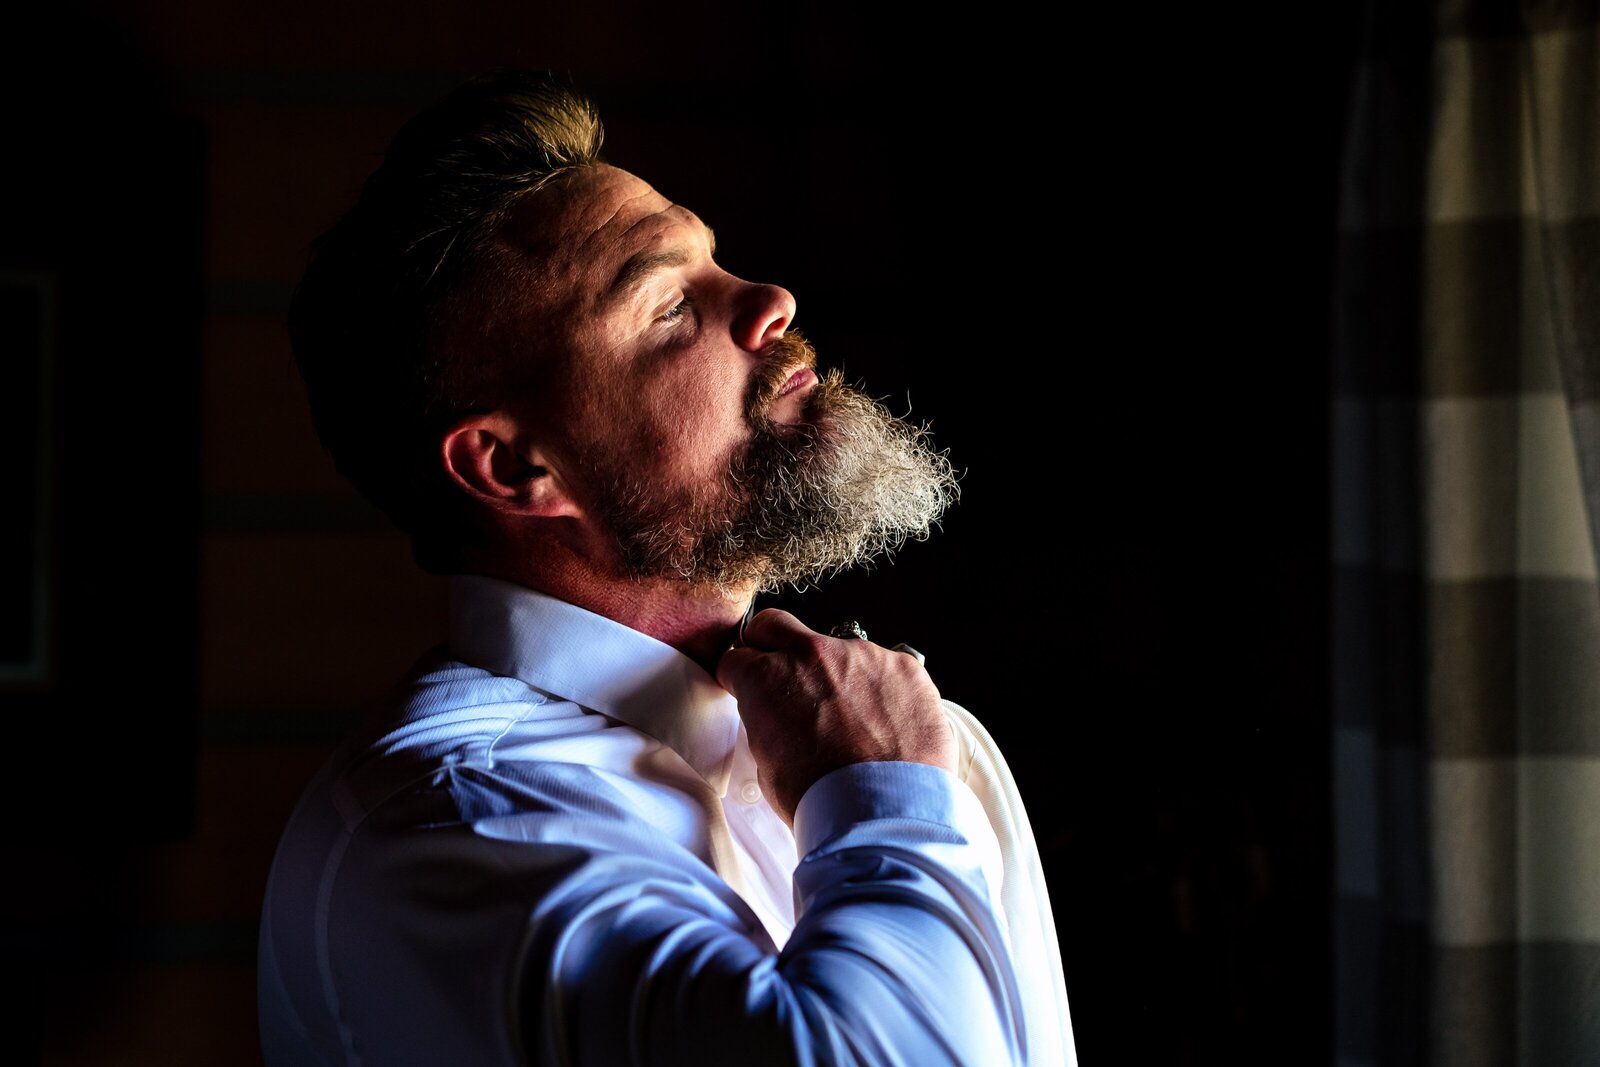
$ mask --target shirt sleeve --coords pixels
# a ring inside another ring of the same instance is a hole
[[[350,1062],[381,1064],[696,1065],[1002,1065],[1023,1063],[1022,1016],[1014,968],[984,865],[998,847],[983,807],[970,790],[941,768],[883,761],[840,768],[812,785],[797,809],[796,928],[780,953],[750,911],[703,861],[657,834],[578,767],[548,767],[517,783],[491,780],[481,768],[448,771],[451,797],[476,792],[473,819],[441,818],[438,783],[386,805],[351,840],[338,877],[325,896],[326,970]]]
[[[1006,759],[982,723],[963,707],[945,699],[943,706],[962,743],[958,776],[979,799],[1000,844],[996,870],[991,870],[990,885],[999,887],[994,896],[1000,903],[1023,1004],[1028,1061],[1036,1067],[1075,1067],[1077,1063],[1061,955],[1042,861],[1023,801]]]

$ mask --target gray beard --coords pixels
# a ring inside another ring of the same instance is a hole
[[[827,371],[808,396],[804,416],[796,425],[779,425],[762,414],[794,364],[778,357],[752,392],[747,417],[754,429],[752,440],[732,461],[720,484],[701,492],[668,493],[591,455],[588,465],[609,490],[603,520],[615,536],[626,571],[634,579],[675,579],[729,593],[754,583],[759,591],[773,591],[788,583],[798,587],[893,551],[909,539],[922,540],[958,494],[957,479],[945,454],[932,449],[925,429],[896,418],[882,405],[844,383],[838,370]],[[796,337],[792,353],[805,345]]]

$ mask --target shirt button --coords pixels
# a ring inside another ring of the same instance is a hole
[[[761,798],[761,792],[758,784],[754,779],[743,783],[740,789],[740,796],[743,802],[747,804],[756,804]]]

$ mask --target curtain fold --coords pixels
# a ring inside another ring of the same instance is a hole
[[[1600,271],[1600,14],[1595,3],[1439,3],[1424,5],[1371,4],[1354,80],[1341,183],[1334,345],[1334,627],[1336,1040],[1340,1065],[1600,1065],[1600,587]]]

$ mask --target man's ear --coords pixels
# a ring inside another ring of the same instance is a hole
[[[494,510],[507,514],[534,517],[578,516],[580,511],[559,474],[549,465],[542,450],[532,444],[515,419],[503,412],[469,415],[451,426],[441,441],[441,460],[449,477],[472,497]]]

